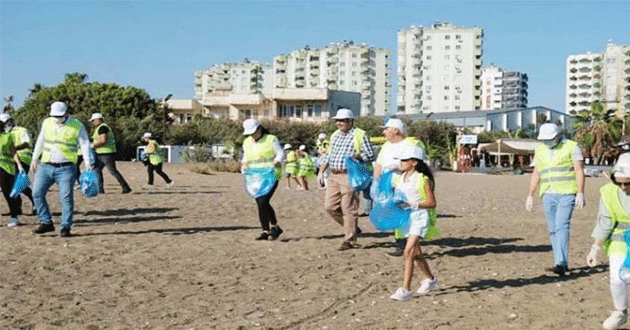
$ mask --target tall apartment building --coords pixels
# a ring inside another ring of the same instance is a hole
[[[630,45],[616,45],[609,42],[604,53],[592,53],[573,55],[568,56],[566,64],[566,112],[588,110],[593,102],[600,102],[608,109],[618,109],[620,115],[630,112]]]
[[[504,71],[500,68],[494,66],[490,66],[482,69],[481,81],[482,85],[481,98],[481,109],[485,110],[502,109],[518,109],[527,107],[528,87],[528,78],[526,74],[520,72],[510,71]]]
[[[273,88],[327,88],[333,90],[356,92],[361,93],[361,115],[386,115],[391,104],[391,61],[389,51],[351,42],[333,43],[321,50],[308,47],[285,54],[275,56],[273,63]]]
[[[481,66],[483,30],[479,28],[469,28],[457,27],[449,23],[436,22],[431,28],[418,27],[414,26],[407,30],[399,30],[397,34],[398,50],[398,79],[397,112],[401,114],[410,114],[461,111],[466,110],[477,110],[481,108]]]
[[[219,89],[229,89],[235,94],[252,94],[261,93],[267,95],[271,94],[272,82],[272,74],[271,65],[266,65],[256,62],[251,62],[246,60],[245,62],[227,63],[213,66],[208,70],[195,72],[195,99],[201,101]]]

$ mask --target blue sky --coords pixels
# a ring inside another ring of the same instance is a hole
[[[630,2],[594,2],[564,1],[548,2],[452,1],[132,1],[38,1],[0,1],[0,96],[14,95],[16,107],[20,107],[35,83],[52,86],[61,82],[66,72],[87,73],[89,81],[111,82],[143,88],[155,99],[172,93],[174,98],[194,98],[194,72],[220,63],[241,61],[246,58],[270,63],[275,55],[308,46],[321,48],[332,42],[347,40],[391,50],[393,63],[396,68],[396,31],[415,25],[429,26],[436,21],[447,21],[459,26],[471,27],[478,26],[484,29],[483,59],[484,66],[492,63],[506,70],[526,72],[529,77],[529,106],[544,106],[563,111],[565,94],[565,59],[570,54],[603,51],[609,38],[616,44],[630,44]]]

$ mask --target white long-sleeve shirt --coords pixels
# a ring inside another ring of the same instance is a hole
[[[79,132],[78,137],[78,141],[83,155],[90,155],[90,143],[88,135],[86,130],[84,126],[82,126]],[[44,128],[42,123],[39,135],[34,148],[33,155],[33,160],[39,161],[43,150],[44,138]],[[50,163],[60,163],[71,162],[60,151],[57,146],[53,146],[51,150],[51,156]],[[62,124],[58,125],[57,130],[61,130],[63,126],[70,118],[70,117]],[[89,170],[91,168],[91,164],[89,164],[89,161],[86,161],[86,166]]]

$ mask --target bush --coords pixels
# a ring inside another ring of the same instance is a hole
[[[181,157],[185,163],[203,163],[212,161],[214,159],[211,151],[207,145],[203,144],[199,144],[197,145],[191,146],[183,152],[182,151]]]
[[[201,163],[191,163],[190,170],[195,173],[202,174],[207,174],[211,175],[218,172],[241,173],[241,163],[237,161],[211,161],[213,162]]]

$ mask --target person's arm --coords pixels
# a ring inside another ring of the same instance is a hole
[[[586,260],[589,267],[593,267],[597,265],[597,258],[600,253],[603,249],[603,247],[605,240],[613,229],[614,225],[608,209],[605,204],[603,198],[600,199],[599,209],[596,222],[591,236],[594,240],[590,250],[587,256]]]
[[[32,161],[31,166],[32,171],[36,171],[38,163],[42,153],[44,140],[44,134],[43,123],[34,148]]]
[[[375,181],[381,176],[382,172],[382,165],[378,162],[376,162],[374,166],[374,169],[373,178]]]
[[[573,164],[574,169],[576,176],[577,186],[579,195],[584,193],[585,179],[585,178],[583,161],[574,161]]]
[[[149,141],[145,150],[145,154],[152,154],[156,153],[156,148],[155,144],[158,143],[155,141]]]
[[[92,165],[90,162],[90,141],[84,126],[82,126],[79,132],[78,137],[79,146],[86,161],[85,160],[86,169],[91,171],[93,163]]]
[[[105,145],[107,141],[107,134],[109,133],[109,129],[107,126],[103,125],[98,129],[98,139],[92,142],[92,147],[95,148],[100,147]]]
[[[30,137],[27,131],[25,130],[24,129],[21,138],[22,143],[18,145],[15,145],[15,147],[16,151],[17,151],[29,148],[31,141]]]
[[[276,155],[274,159],[273,166],[275,167],[280,165],[284,159],[284,155],[285,157],[284,151],[277,138],[275,138],[272,144],[272,147]]]
[[[369,137],[366,133],[363,137],[360,148],[360,155],[361,159],[360,160],[364,162],[373,162],[375,159],[374,153],[374,149],[372,144],[369,140]]]
[[[427,200],[419,203],[417,208],[428,209],[435,208],[437,205],[432,187],[431,186],[431,182],[430,180],[426,180],[424,187],[425,193],[427,197]]]
[[[538,184],[540,179],[540,174],[538,170],[536,165],[534,165],[534,168],[532,174],[530,178],[530,183],[529,188],[528,197],[533,197]]]

